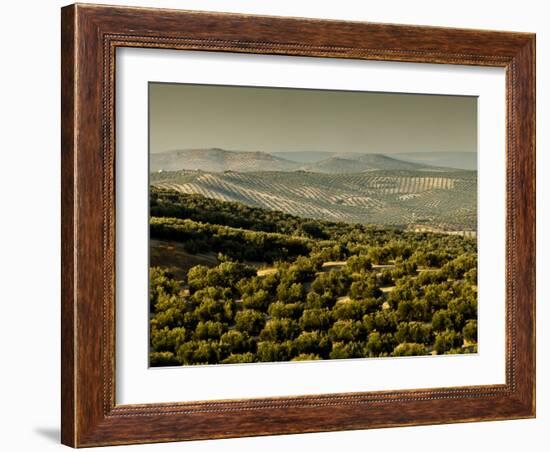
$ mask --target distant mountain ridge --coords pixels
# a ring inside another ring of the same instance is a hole
[[[166,171],[187,170],[200,170],[210,172],[237,171],[241,172],[258,171],[270,169],[276,171],[291,171],[297,169],[299,164],[259,151],[232,151],[216,148],[198,149],[178,150],[167,152],[150,154],[150,171],[157,171],[162,170]]]
[[[433,170],[437,168],[429,165],[401,161],[383,154],[338,153],[328,158],[302,168],[308,171],[334,174],[341,173],[353,173],[369,171],[382,170]]]
[[[336,153],[327,151],[285,151],[283,152],[271,152],[272,155],[288,160],[299,163],[306,164],[311,163],[315,163],[333,156]]]
[[[347,152],[337,153],[311,151],[313,155],[307,156],[307,152],[297,152],[299,158],[292,160],[280,156],[283,154],[288,156],[292,153],[269,153],[258,151],[230,151],[218,148],[198,149],[178,150],[161,153],[154,153],[150,155],[150,171],[155,172],[162,171],[199,170],[207,172],[221,172],[230,171],[241,172],[278,171],[282,172],[299,171],[316,172],[329,174],[350,173],[356,173],[380,170],[411,170],[426,171],[449,170],[449,168],[444,168],[423,162],[414,162],[397,159],[392,156],[381,154],[366,154]]]
[[[307,164],[315,164],[332,157],[352,160],[356,160],[373,155],[383,156],[404,162],[411,163],[415,163],[429,167],[448,168],[463,170],[477,170],[477,153],[464,151],[451,151],[439,152],[435,151],[425,152],[383,153],[374,153],[368,154],[347,152],[307,151],[271,152],[272,155],[296,162]]]
[[[449,151],[447,152],[412,152],[392,154],[392,157],[407,162],[424,164],[436,166],[453,168],[465,170],[477,170],[477,152],[472,152]]]

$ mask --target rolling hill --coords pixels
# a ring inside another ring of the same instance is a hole
[[[333,156],[335,152],[323,151],[285,151],[283,152],[271,152],[270,154],[284,159],[299,163],[306,164],[311,163],[315,163]]]
[[[368,223],[384,225],[424,225],[446,231],[474,231],[477,226],[477,207],[476,203],[477,173],[472,171],[430,171],[424,170],[375,170],[357,173],[340,174],[300,171],[287,172],[281,171],[241,172],[229,171],[223,172],[197,171],[188,170],[171,172],[151,173],[151,185],[177,190],[183,193],[196,193],[215,199],[240,202],[250,205],[281,211],[299,216],[337,221]]]
[[[477,153],[473,152],[417,152],[395,153],[387,154],[375,153],[332,152],[318,151],[298,151],[294,152],[273,152],[270,154],[284,159],[304,164],[303,168],[315,168],[318,164],[318,169],[322,170],[327,164],[322,162],[332,159],[341,159],[365,162],[371,161],[374,168],[379,169],[419,169],[424,168],[431,169],[438,168],[446,170],[452,169],[467,170],[477,170]],[[415,164],[418,166],[405,166],[405,163]],[[383,158],[389,159],[384,166]],[[402,166],[398,167],[398,161]],[[355,172],[360,171],[356,169]]]
[[[262,152],[230,151],[218,148],[198,149],[179,150],[161,153],[153,153],[150,157],[150,171],[200,170],[208,172],[221,172],[228,171],[245,172],[268,171],[295,171],[299,170],[332,174],[343,173],[356,173],[365,171],[384,170],[450,170],[423,163],[408,162],[381,154],[341,153],[313,152],[308,157],[309,152],[296,152],[298,161],[278,156],[282,154],[288,157],[294,153],[282,153],[278,155]]]
[[[477,152],[412,152],[410,153],[403,153],[393,154],[391,155],[397,159],[413,163],[445,167],[466,170],[477,170]]]
[[[439,170],[439,168],[423,164],[406,162],[398,160],[382,154],[339,153],[338,153],[333,156],[315,163],[301,168],[307,171],[335,174],[342,173],[354,173],[379,170]]]
[[[229,151],[217,148],[209,149],[196,149],[178,150],[167,152],[150,154],[150,171],[200,170],[211,172],[236,171],[242,172],[257,171],[268,169],[274,171],[292,171],[297,169],[302,165],[262,152]]]

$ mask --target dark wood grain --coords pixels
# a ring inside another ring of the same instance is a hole
[[[534,59],[535,38],[532,34],[303,19],[84,5],[72,5],[62,9],[62,442],[73,447],[261,435],[534,417],[535,411],[535,85]],[[506,385],[485,386],[203,402],[119,406],[115,402],[114,320],[115,300],[115,210],[114,73],[116,48],[123,46],[306,56],[505,67],[506,71],[507,132],[506,307]]]
[[[61,284],[62,317],[61,322],[61,375],[62,403],[61,410],[63,417],[61,439],[64,444],[75,444],[75,404],[76,388],[74,384],[75,369],[74,354],[75,335],[74,320],[75,311],[74,280],[74,258],[73,254],[75,249],[74,230],[74,159],[75,155],[74,134],[75,124],[74,117],[75,113],[74,102],[75,61],[74,56],[75,43],[74,36],[74,8],[66,8],[62,10],[61,48],[61,67],[62,75],[61,90],[62,94],[61,105],[62,119],[61,148],[61,172],[62,176],[61,187],[61,225],[62,229],[61,252],[62,261]]]

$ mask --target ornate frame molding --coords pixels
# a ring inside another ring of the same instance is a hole
[[[336,430],[534,417],[535,411],[535,129],[535,36],[530,34],[301,19],[83,5],[78,4],[62,8],[62,384],[62,442],[73,447]],[[501,385],[275,398],[119,406],[115,404],[115,162],[115,68],[117,47],[140,47],[290,55],[506,67],[507,134],[506,307],[506,384]]]

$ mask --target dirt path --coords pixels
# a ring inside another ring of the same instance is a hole
[[[187,252],[182,244],[178,242],[165,240],[150,239],[150,265],[163,267],[168,269],[177,279],[184,280],[189,269],[196,265],[204,265],[210,267],[217,265],[218,261],[215,253],[193,254]]]
[[[278,269],[274,268],[265,268],[263,269],[258,269],[257,272],[257,276],[265,276],[276,273]]]

